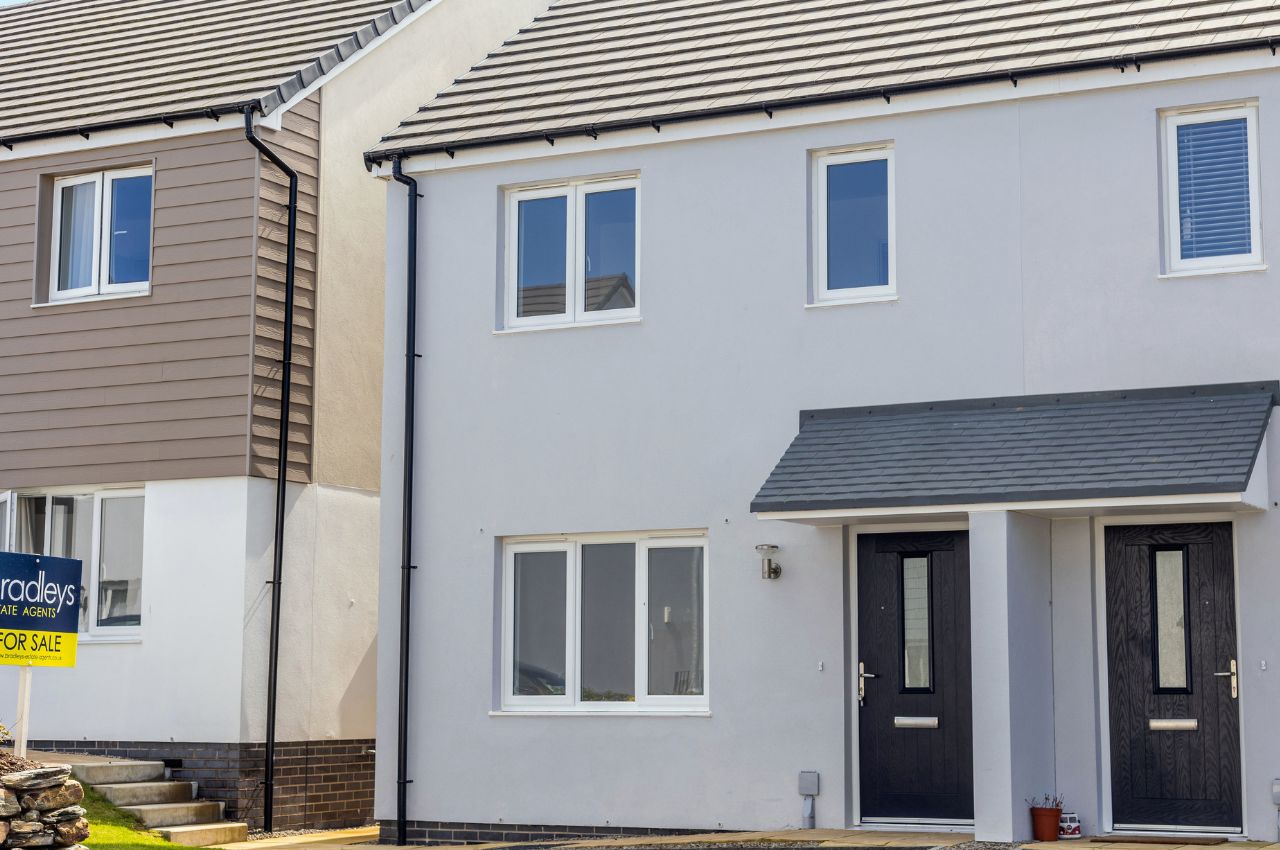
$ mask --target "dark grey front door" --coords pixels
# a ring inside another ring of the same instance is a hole
[[[914,819],[969,820],[973,818],[973,782],[968,532],[859,535],[857,557],[858,668],[853,671],[860,691],[859,742],[861,813],[863,819]]]
[[[1235,829],[1242,824],[1235,602],[1231,527],[1230,523],[1112,527],[1105,529],[1105,551],[1113,821],[1116,827],[1166,826]]]

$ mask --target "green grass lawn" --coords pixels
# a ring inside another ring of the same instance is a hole
[[[162,848],[177,848],[181,846],[168,841],[157,834],[147,830],[133,817],[114,806],[98,793],[86,786],[85,798],[81,804],[87,811],[86,817],[90,825],[90,836],[83,844],[92,850],[158,850]]]

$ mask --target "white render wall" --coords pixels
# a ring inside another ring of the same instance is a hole
[[[799,823],[798,770],[821,771],[818,826],[844,826],[847,801],[841,531],[756,520],[749,501],[793,435],[802,408],[1280,378],[1280,272],[1161,280],[1157,109],[1251,97],[1260,101],[1264,252],[1280,251],[1280,149],[1265,140],[1280,136],[1280,77],[1269,72],[937,111],[448,171],[421,177],[420,409],[410,777],[410,818],[418,820],[681,827],[778,828]],[[710,570],[710,717],[493,717],[495,539],[509,534],[707,527]],[[496,334],[502,186],[527,182],[638,170],[643,194],[639,324]],[[809,255],[809,150],[886,140],[896,144],[898,303],[805,308]],[[1271,512],[1239,520],[1248,832],[1275,840],[1269,780],[1280,773],[1280,749],[1264,716],[1276,703],[1280,640],[1270,611],[1280,593],[1270,555],[1280,543],[1280,521]],[[1069,595],[1071,608],[1053,615],[1055,657],[1070,656],[1073,673],[1055,671],[1056,774],[1088,818],[1100,808],[1093,722],[1072,713],[1096,702],[1092,670],[1090,597],[1088,521],[1054,521],[1046,544],[1056,556],[1052,587]],[[390,187],[381,587],[379,748],[393,753],[399,585],[399,493],[403,323],[404,187]],[[758,579],[757,543],[778,543],[785,574],[777,583]],[[394,762],[379,762],[378,818],[394,818]],[[1008,788],[1018,799],[1049,788]]]
[[[33,676],[32,739],[232,743],[264,740],[269,599],[265,582],[270,576],[275,484],[253,477],[152,482],[145,485],[142,638],[116,642],[93,642],[81,636],[75,669],[41,668]],[[369,581],[376,561],[377,497],[363,492],[313,485],[291,485],[287,517],[277,740],[366,739],[374,735],[376,594]],[[16,702],[17,669],[0,670],[0,716],[9,717]]]

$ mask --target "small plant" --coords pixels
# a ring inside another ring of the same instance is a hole
[[[1066,800],[1059,794],[1051,794],[1047,793],[1040,797],[1028,797],[1025,801],[1029,807],[1033,808],[1056,809],[1062,809]]]
[[[12,741],[12,734],[5,723],[0,722],[0,744],[8,743]]]

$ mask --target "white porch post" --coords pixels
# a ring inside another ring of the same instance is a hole
[[[970,513],[970,542],[975,812],[975,831],[977,840],[1010,842],[1030,839],[1030,820],[1024,798],[1055,791],[1050,547],[1051,527],[1047,519],[1006,511]]]

